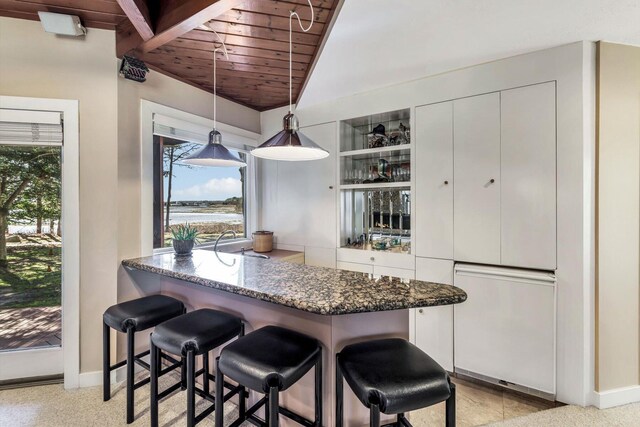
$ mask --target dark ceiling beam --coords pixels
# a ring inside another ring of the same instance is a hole
[[[125,25],[119,29],[116,38],[117,45],[116,50],[119,57],[132,50],[137,50],[139,54],[147,53],[179,37],[201,25],[232,9],[240,6],[245,0],[189,0],[183,1],[170,2],[166,9],[161,9],[154,26],[155,30],[155,35],[147,40],[143,39],[137,31],[133,31]]]
[[[151,39],[154,35],[152,20],[146,0],[117,0],[117,2],[127,16],[129,20],[135,28],[140,36],[145,41]]]

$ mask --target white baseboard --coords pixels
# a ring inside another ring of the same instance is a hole
[[[99,386],[103,384],[102,375],[102,371],[94,371],[92,372],[80,373],[79,377],[78,386],[80,388]],[[114,384],[124,380],[126,377],[126,372],[123,366],[118,369],[111,372],[111,383]]]
[[[600,409],[610,408],[636,402],[640,402],[640,386],[632,386],[599,392],[594,392],[594,405]]]

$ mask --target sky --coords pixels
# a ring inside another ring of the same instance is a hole
[[[194,166],[190,168],[176,164],[174,166],[174,176],[172,184],[172,201],[184,201],[205,200],[209,201],[220,200],[224,200],[231,197],[242,197],[240,174],[237,167],[200,167]],[[165,201],[168,187],[168,178],[164,178]],[[237,152],[230,150],[233,154],[237,154]]]

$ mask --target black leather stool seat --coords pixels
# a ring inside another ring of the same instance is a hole
[[[220,370],[227,376],[241,384],[254,390],[269,393],[270,387],[277,386],[280,391],[284,391],[296,382],[316,364],[321,350],[319,341],[306,335],[293,331],[275,326],[266,326],[251,333],[229,344],[222,350],[219,361]]]
[[[103,315],[103,321],[112,328],[122,332],[127,332],[127,329],[131,327],[136,331],[141,331],[155,326],[165,321],[180,315],[185,312],[184,304],[179,300],[163,295],[152,295],[114,305],[108,308]]]
[[[447,400],[451,393],[447,372],[430,357],[415,346],[403,339],[381,339],[350,345],[344,348],[338,356],[338,362],[344,377],[360,401],[369,408],[372,403],[379,406],[381,412],[388,414],[398,414],[426,407]]]
[[[217,347],[239,335],[243,327],[241,319],[230,314],[211,309],[199,309],[171,319],[157,326],[151,337],[153,344],[163,350],[177,355],[186,356],[188,350],[194,350],[194,355],[199,355]]]

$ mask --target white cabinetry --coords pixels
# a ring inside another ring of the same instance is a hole
[[[415,279],[415,274],[414,270],[383,266],[379,265],[355,263],[350,262],[338,261],[337,266],[338,269],[366,273],[376,276],[386,276],[395,277],[403,279]]]
[[[305,250],[305,263],[318,266],[335,267],[337,239],[336,230],[337,226],[336,211],[336,172],[337,126],[335,122],[301,128],[303,133],[331,153],[327,158],[310,162],[262,161],[261,167],[265,168],[266,173],[277,176],[275,188],[266,188],[263,197],[269,199],[268,208],[263,214],[263,227],[276,230],[277,245],[288,245],[303,246]]]
[[[418,309],[412,309],[410,314],[415,320],[415,332],[414,343],[448,371],[453,372],[454,368],[453,322],[454,316],[454,306],[427,307]],[[453,284],[453,262],[449,260],[422,258],[416,258],[416,264],[415,279],[447,284]]]
[[[416,219],[415,224],[415,255],[422,257],[453,259],[453,205],[454,182],[453,177],[453,101],[418,107],[416,111],[415,208]]]
[[[351,262],[337,261],[337,269],[352,271],[365,273],[369,274],[373,274],[373,265],[369,264],[365,264],[355,263]]]
[[[555,277],[549,273],[492,267],[456,264],[454,283],[468,294],[468,300],[454,308],[455,371],[471,375],[475,374],[553,394],[555,389]]]
[[[555,83],[552,82],[503,91],[501,97],[501,263],[505,265],[552,270],[556,268],[556,124]]]
[[[500,264],[500,93],[492,93],[484,95],[471,97],[453,101],[454,115],[454,259],[469,262],[491,264]]]

